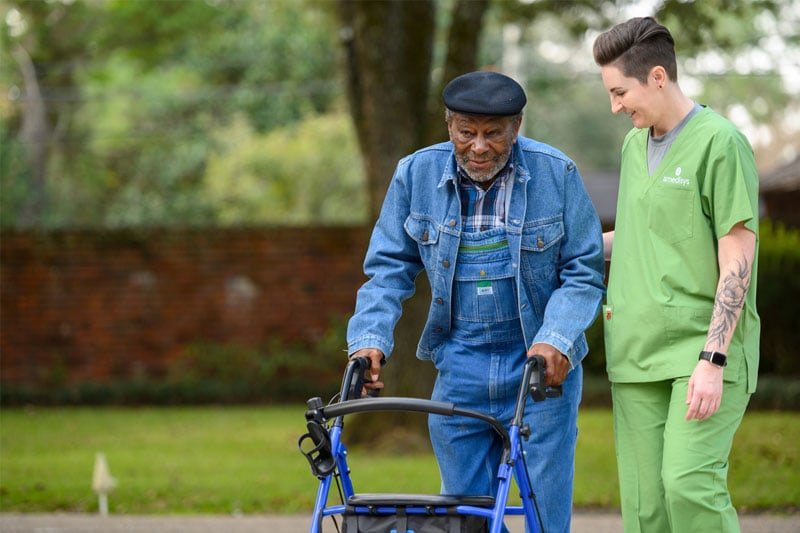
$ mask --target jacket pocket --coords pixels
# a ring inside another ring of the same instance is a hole
[[[439,238],[439,230],[437,225],[432,221],[428,219],[415,217],[415,215],[410,215],[406,220],[404,224],[404,228],[407,234],[421,246],[428,246],[436,244]]]
[[[555,266],[559,257],[560,244],[564,236],[564,226],[561,217],[542,221],[535,221],[523,227],[521,238],[521,248],[522,274],[525,279],[532,280],[543,280],[555,278]]]

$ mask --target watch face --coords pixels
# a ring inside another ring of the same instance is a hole
[[[706,360],[717,366],[722,367],[726,366],[726,355],[718,352],[701,352],[701,358]]]

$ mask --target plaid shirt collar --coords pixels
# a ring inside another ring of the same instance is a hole
[[[461,194],[461,206],[462,226],[465,232],[477,232],[505,226],[506,199],[508,178],[513,174],[514,168],[511,157],[505,166],[498,172],[494,181],[490,187],[485,190],[468,176],[462,168],[458,166],[458,181]]]

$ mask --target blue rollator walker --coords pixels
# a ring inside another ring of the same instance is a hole
[[[319,396],[308,400],[305,416],[308,430],[299,440],[298,446],[310,463],[312,472],[320,481],[309,533],[322,533],[322,523],[325,516],[342,516],[342,533],[412,533],[501,532],[505,515],[524,515],[528,530],[534,533],[543,533],[535,498],[528,475],[520,439],[529,437],[530,427],[521,423],[528,393],[536,401],[561,395],[560,387],[545,388],[544,358],[534,355],[525,363],[512,422],[507,429],[495,418],[475,410],[461,409],[451,403],[423,399],[396,397],[361,397],[366,372],[371,364],[368,358],[355,358],[348,363],[337,402],[325,406]],[[449,416],[464,416],[483,420],[499,434],[503,442],[503,453],[497,473],[499,487],[495,496],[382,493],[378,494],[358,494],[354,492],[347,460],[346,448],[341,439],[346,415],[377,411],[407,411]],[[519,489],[522,506],[513,506],[507,504],[513,476]],[[333,481],[338,483],[342,504],[327,506],[328,498]]]

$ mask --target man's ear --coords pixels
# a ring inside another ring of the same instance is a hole
[[[520,115],[515,119],[514,132],[514,139],[513,143],[514,145],[517,141],[523,118],[523,116],[521,112]]]

